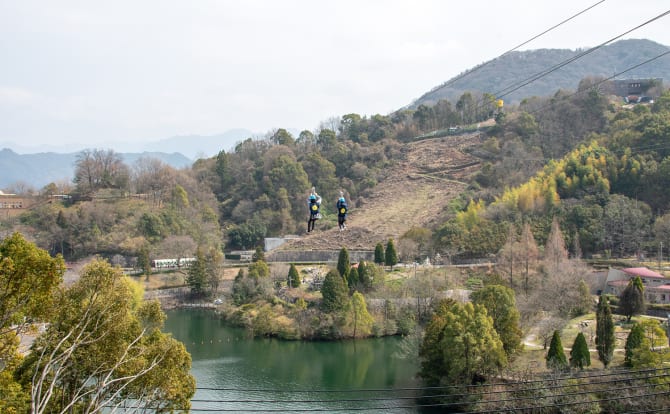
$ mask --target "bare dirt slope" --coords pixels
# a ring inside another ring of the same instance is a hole
[[[357,205],[351,206],[347,219],[347,229],[341,233],[337,227],[325,231],[322,223],[317,222],[316,230],[310,234],[306,234],[281,246],[280,250],[338,250],[343,246],[350,250],[372,250],[378,242],[384,243],[390,238],[396,240],[409,229],[417,226],[428,227],[442,219],[444,207],[466,187],[464,180],[479,169],[480,160],[466,153],[464,149],[479,142],[480,138],[478,133],[469,133],[461,135],[430,139],[407,144],[403,149],[403,158],[395,160],[395,165],[387,170],[385,178],[376,186],[368,191],[364,198],[357,200]]]

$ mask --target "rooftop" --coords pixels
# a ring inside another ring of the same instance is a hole
[[[622,269],[622,271],[629,275],[650,278],[665,278],[664,276],[645,267],[637,267],[635,268],[630,268]]]

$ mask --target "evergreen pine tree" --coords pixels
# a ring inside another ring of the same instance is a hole
[[[324,311],[329,313],[339,311],[344,309],[348,302],[348,290],[344,280],[339,274],[337,270],[332,270],[327,273],[321,288],[322,298],[322,302],[321,306]]]
[[[301,282],[299,273],[297,269],[294,264],[291,264],[290,267],[287,278],[287,281],[290,288],[297,288],[300,286]]]
[[[559,333],[557,330],[555,330],[550,344],[550,347],[546,356],[546,365],[548,369],[557,370],[565,370],[568,366],[567,360],[563,349]]]
[[[398,263],[398,257],[394,244],[393,239],[389,239],[387,243],[386,249],[384,254],[385,258],[384,262],[386,266],[390,266],[392,270],[394,265]]]
[[[358,279],[360,283],[366,291],[372,288],[372,278],[370,274],[369,267],[365,261],[360,261],[358,268]]]
[[[191,293],[196,297],[200,297],[205,294],[207,282],[207,276],[206,261],[201,248],[198,248],[196,254],[196,260],[192,263],[188,269],[187,283],[191,289]]]
[[[382,244],[383,243],[378,243],[375,247],[374,258],[374,263],[379,264],[384,264],[385,262],[384,248]]]
[[[643,313],[645,309],[644,294],[644,287],[640,278],[641,277],[636,277],[631,279],[625,289],[621,293],[619,297],[619,312],[627,317],[627,321],[631,320],[632,316]]]
[[[262,247],[258,246],[257,246],[253,255],[252,256],[252,262],[265,261],[264,252]]]
[[[149,277],[152,271],[151,265],[151,261],[149,255],[149,248],[145,243],[140,249],[138,253],[138,266],[142,269],[147,281]]]
[[[349,255],[347,249],[344,247],[342,247],[339,253],[337,269],[342,277],[346,280],[348,280],[349,271],[350,267]]]
[[[632,327],[626,340],[625,347],[625,351],[624,362],[627,367],[632,367],[632,359],[637,348],[638,348],[642,345],[644,337],[644,330],[642,326],[638,322]]]
[[[358,269],[354,267],[350,267],[349,274],[347,278],[347,281],[350,291],[358,288],[359,289],[360,282]]]
[[[570,366],[573,367],[582,369],[586,366],[590,366],[591,362],[590,359],[590,355],[587,343],[583,333],[580,332],[575,339],[572,348],[570,352]]]
[[[601,295],[598,304],[596,314],[596,346],[599,359],[607,369],[609,364],[612,360],[615,343],[614,326],[611,310],[608,300],[605,295]]]

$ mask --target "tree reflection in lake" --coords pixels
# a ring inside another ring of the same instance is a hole
[[[167,312],[166,331],[185,344],[193,359],[192,372],[197,382],[197,390],[192,406],[196,413],[198,409],[278,411],[303,410],[339,410],[369,408],[370,412],[379,409],[395,407],[393,413],[410,413],[419,412],[413,408],[415,391],[406,389],[420,386],[415,374],[419,368],[417,361],[397,357],[401,339],[396,337],[349,341],[327,342],[286,341],[274,339],[250,339],[244,330],[228,327],[211,312],[194,310],[172,310]]]

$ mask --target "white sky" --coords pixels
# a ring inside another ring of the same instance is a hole
[[[154,141],[177,135],[214,135],[239,127],[261,134],[275,128],[314,130],[322,120],[352,112],[364,115],[387,114],[412,102],[424,93],[474,65],[485,62],[597,2],[597,0],[524,1],[444,0],[346,0],[330,1],[308,0],[79,0],[0,0],[0,145],[35,146],[79,143],[89,147],[122,142]],[[523,49],[588,47],[598,45],[670,9],[669,0],[609,0],[527,45]],[[670,46],[670,15],[623,38],[645,38]]]

